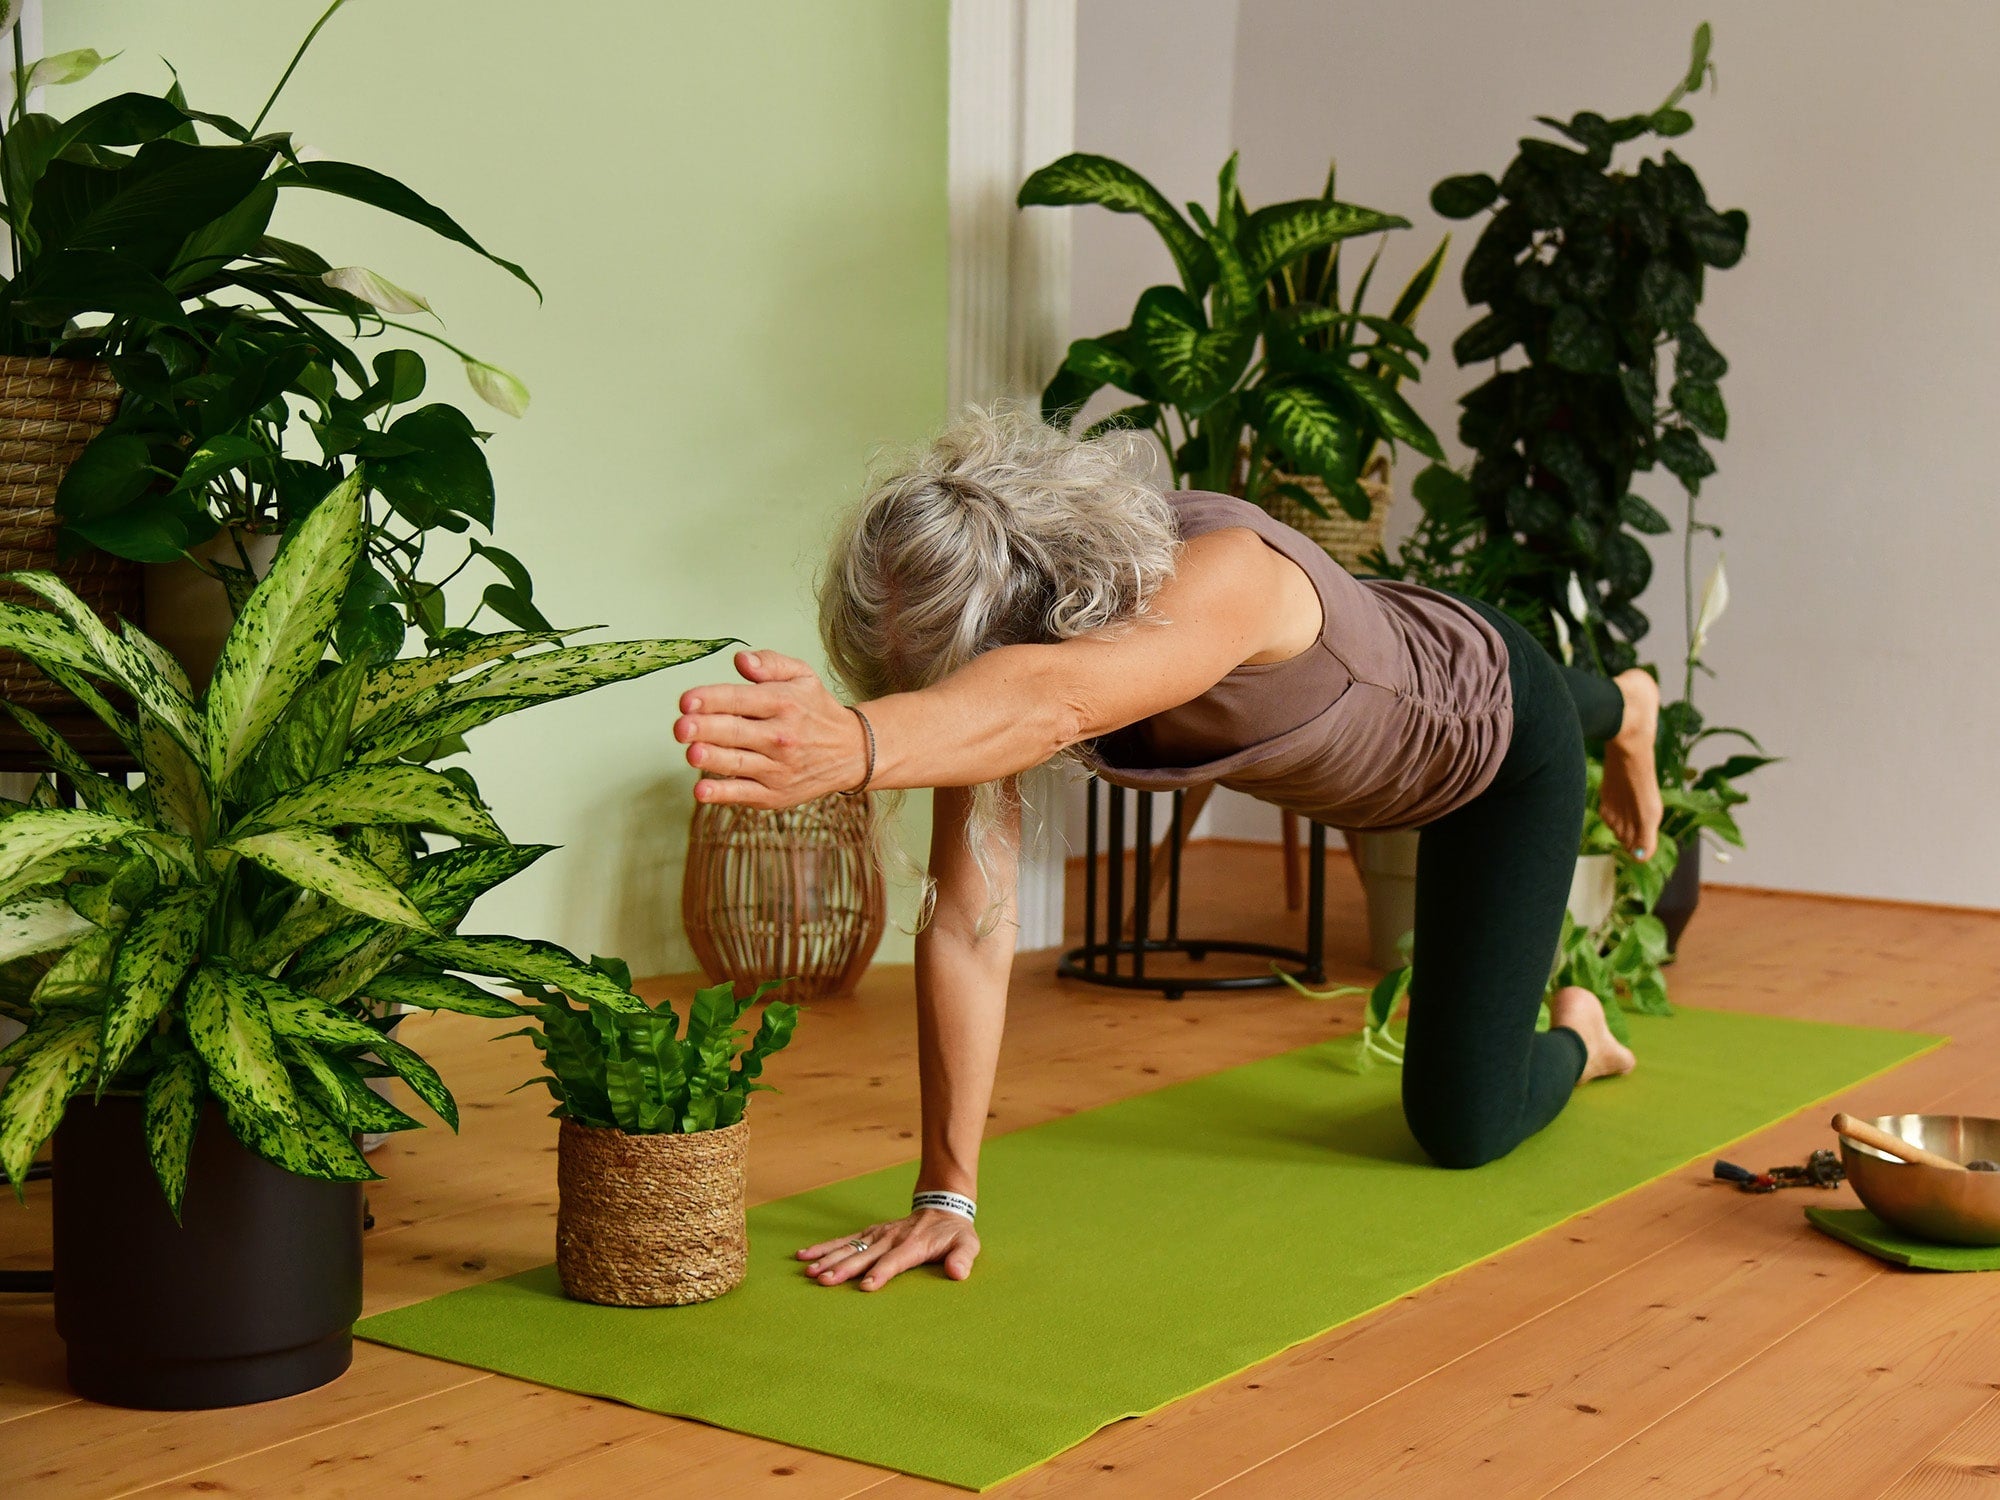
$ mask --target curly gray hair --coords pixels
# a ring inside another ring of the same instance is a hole
[[[970,408],[927,447],[894,460],[840,527],[820,588],[820,629],[828,660],[852,693],[864,700],[930,686],[994,647],[1051,642],[1131,624],[1144,616],[1156,591],[1174,570],[1179,542],[1173,512],[1151,479],[1153,453],[1144,438],[1125,431],[1079,441],[1022,410]],[[985,844],[1001,810],[1000,787],[978,788],[968,837],[982,870],[987,870]]]

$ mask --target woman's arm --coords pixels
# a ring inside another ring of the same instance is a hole
[[[1319,627],[1317,598],[1303,572],[1246,530],[1205,535],[1185,547],[1181,565],[1153,602],[1153,618],[1115,632],[1044,645],[1007,646],[988,651],[932,687],[876,700],[866,706],[878,749],[873,785],[880,788],[964,786],[994,781],[1046,762],[1060,750],[1197,697],[1233,669],[1282,643],[1311,639]],[[743,652],[736,662],[749,684],[700,687],[685,693],[675,735],[689,745],[688,760],[707,777],[695,789],[701,800],[783,808],[859,784],[867,764],[867,745],[861,723],[824,689],[806,664],[768,652]]]
[[[1007,787],[1005,820],[988,845],[991,886],[974,859],[965,833],[972,797],[964,788],[941,788],[934,799],[930,868],[937,887],[932,919],[917,936],[916,972],[923,1145],[917,1188],[955,1192],[976,1200],[978,1159],[1000,1051],[1016,926],[1013,894],[1020,825],[1018,797]],[[859,1276],[862,1290],[875,1290],[905,1270],[940,1260],[955,1281],[968,1277],[981,1245],[970,1221],[948,1211],[931,1209],[872,1226],[855,1237],[870,1248],[853,1252],[851,1240],[829,1241],[797,1252],[819,1282],[832,1286]]]

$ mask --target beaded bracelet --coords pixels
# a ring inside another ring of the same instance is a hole
[[[969,1222],[976,1220],[976,1202],[963,1195],[947,1191],[923,1191],[913,1194],[911,1202],[912,1213],[927,1209],[940,1209],[966,1218]]]

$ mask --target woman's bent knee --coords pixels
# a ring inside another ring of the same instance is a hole
[[[1406,1105],[1406,1120],[1418,1144],[1437,1166],[1452,1170],[1467,1170],[1485,1165],[1508,1155],[1519,1141],[1510,1134],[1464,1119],[1442,1119],[1429,1117],[1429,1112],[1411,1109]]]

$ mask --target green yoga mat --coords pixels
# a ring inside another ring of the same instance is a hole
[[[1535,1234],[1938,1044],[1934,1037],[1685,1009],[1672,1019],[1633,1017],[1638,1073],[1582,1088],[1557,1123],[1504,1160],[1471,1172],[1441,1171],[1424,1161],[1401,1120],[1395,1071],[1349,1072],[1347,1041],[1303,1049],[1003,1136],[986,1145],[981,1174],[983,1257],[965,1284],[920,1270],[873,1294],[806,1282],[791,1252],[897,1214],[908,1204],[912,1167],[884,1170],[753,1209],[749,1278],[715,1303],[679,1309],[619,1310],[565,1301],[550,1267],[366,1319],[356,1331],[374,1341],[971,1488],[986,1488],[1053,1456],[1110,1422],[1151,1411]]]
[[[1827,1209],[1809,1206],[1805,1211],[1806,1218],[1820,1231],[1888,1262],[1922,1270],[1951,1271],[2000,1271],[2000,1247],[1958,1246],[1917,1239],[1887,1225],[1866,1209]]]

